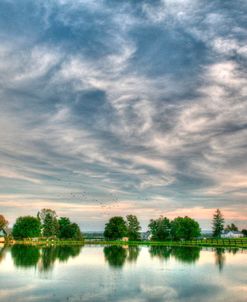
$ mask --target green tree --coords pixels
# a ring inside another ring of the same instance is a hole
[[[74,223],[73,222],[70,226],[71,232],[72,237],[71,238],[75,240],[83,240],[83,236],[80,230],[80,228],[78,224]]]
[[[246,236],[247,238],[247,229],[242,229],[242,231],[241,231],[245,238]]]
[[[171,225],[169,219],[166,217],[160,216],[159,218],[155,220],[151,219],[149,224],[148,226],[153,240],[160,240],[158,241],[166,240],[170,238],[170,229]]]
[[[45,208],[38,212],[37,217],[39,218],[42,225],[42,235],[46,237],[57,236],[58,232],[58,226],[57,215],[55,211],[50,209],[45,209]]]
[[[19,217],[16,221],[16,223],[14,224],[12,233],[14,238],[17,239],[29,238],[38,237],[41,235],[41,224],[38,218],[30,216],[22,216],[24,217]]]
[[[61,217],[58,221],[59,226],[59,230],[58,234],[59,238],[63,239],[67,239],[82,240],[83,238],[79,226],[75,223],[71,223],[70,219],[65,217]]]
[[[129,240],[134,241],[139,241],[141,238],[141,232],[140,234],[141,227],[139,222],[136,216],[134,215],[127,215],[127,235],[129,239]]]
[[[3,231],[6,235],[6,229],[8,225],[8,222],[2,214],[0,214],[0,231]]]
[[[233,223],[232,223],[228,225],[227,225],[225,229],[225,231],[238,231],[238,227]]]
[[[213,228],[213,237],[221,237],[221,234],[224,229],[224,219],[222,214],[220,210],[218,208],[213,216],[213,223],[212,221]]]
[[[171,223],[171,235],[172,239],[177,240],[181,239],[190,240],[196,237],[200,236],[201,232],[200,227],[197,221],[187,216],[183,217],[178,217],[174,219]]]
[[[42,225],[44,222],[45,218],[47,214],[49,214],[53,217],[57,217],[57,215],[55,211],[51,209],[43,208],[42,210],[37,213],[38,220],[39,218],[41,222]]]
[[[105,225],[104,236],[106,239],[115,240],[120,239],[125,236],[127,235],[127,228],[125,220],[120,216],[116,216],[111,218],[110,218],[109,222]]]
[[[43,225],[42,226],[42,230],[43,236],[47,237],[56,236],[58,235],[58,231],[59,227],[58,222],[55,216],[54,218],[50,213],[47,213],[44,219]]]

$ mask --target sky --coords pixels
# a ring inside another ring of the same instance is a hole
[[[224,1],[186,0],[135,1],[107,0],[0,0],[0,211],[12,225],[17,217],[23,215],[35,215],[41,208],[52,208],[61,216],[67,216],[80,225],[83,231],[102,230],[110,216],[132,214],[137,215],[144,229],[151,218],[158,218],[161,214],[170,218],[187,215],[199,221],[202,228],[210,228],[212,215],[216,208],[221,209],[227,222],[233,222],[242,227],[247,227],[247,59],[247,0]]]

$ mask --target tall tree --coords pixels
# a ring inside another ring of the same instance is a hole
[[[105,225],[104,236],[106,238],[111,240],[115,240],[120,239],[125,236],[127,235],[127,228],[125,220],[120,216],[117,216],[110,218],[109,222]]]
[[[72,238],[71,237],[72,235],[70,227],[71,223],[69,218],[65,217],[61,217],[61,219],[60,217],[58,221],[59,227],[59,238],[64,239]]]
[[[58,234],[58,226],[57,215],[55,211],[53,210],[44,208],[39,212],[38,212],[37,216],[40,221],[42,225],[42,232],[43,236],[48,237],[53,236],[57,236]]]
[[[160,241],[169,239],[170,237],[170,227],[171,227],[169,219],[166,217],[160,216],[159,218],[155,220],[151,219],[149,224],[148,226],[153,240],[160,240]]]
[[[8,225],[8,222],[2,214],[0,214],[0,232],[2,230],[6,235],[6,229]]]
[[[224,219],[222,214],[220,210],[218,208],[213,216],[213,222],[212,220],[213,229],[213,237],[221,237],[221,234],[224,229]]]
[[[19,217],[16,221],[16,223],[14,224],[12,233],[14,238],[17,239],[30,238],[35,237],[39,237],[41,234],[41,226],[40,221],[38,218],[30,216],[22,216],[24,217]]]
[[[57,215],[55,211],[51,209],[43,208],[42,210],[37,213],[38,220],[39,218],[42,224],[43,224],[45,219],[46,215],[49,214],[54,218],[57,218]]]
[[[233,223],[232,223],[228,225],[227,225],[225,229],[225,231],[238,231],[238,227]]]
[[[59,227],[58,222],[55,216],[54,218],[50,213],[47,213],[44,219],[43,225],[42,226],[42,230],[43,236],[47,237],[56,236],[58,235],[58,231]]]
[[[133,241],[137,241],[141,239],[141,232],[140,234],[141,227],[139,222],[136,216],[134,215],[127,215],[127,235],[129,239],[129,240]]]
[[[198,222],[191,218],[187,216],[183,217],[178,217],[174,219],[171,223],[171,235],[174,240],[184,239],[186,240],[190,240],[196,237],[200,236],[201,232]]]

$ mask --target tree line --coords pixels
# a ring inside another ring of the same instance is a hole
[[[201,230],[198,222],[195,220],[187,216],[183,217],[177,217],[172,220],[161,215],[158,219],[151,219],[148,228],[148,232],[150,235],[149,239],[156,241],[175,240],[190,240],[201,236]],[[107,240],[120,240],[125,237],[128,237],[128,240],[133,241],[137,241],[141,240],[141,227],[139,221],[135,215],[128,215],[125,220],[122,216],[117,216],[110,218],[109,222],[105,225],[104,236]],[[225,221],[223,215],[218,208],[213,215],[212,226],[212,236],[215,238],[220,238],[223,231],[238,231],[238,227],[232,223],[228,225],[224,228],[224,223]],[[247,236],[247,230],[243,229],[242,232],[244,236]]]
[[[22,216],[17,219],[13,227],[12,236],[16,239],[20,239],[40,237],[47,237],[52,238],[65,239],[82,240],[83,237],[78,224],[71,222],[69,218],[65,217],[58,217],[55,211],[50,209],[43,209],[37,213],[37,217],[31,216]]]
[[[45,237],[63,239],[83,240],[83,236],[78,225],[66,217],[58,217],[55,211],[50,209],[43,209],[38,212],[36,217],[32,216],[24,216],[17,218],[12,231],[12,235],[15,239],[19,239],[39,237]],[[183,217],[177,217],[172,220],[161,215],[159,218],[150,220],[148,228],[149,239],[156,241],[175,240],[189,240],[201,236],[201,230],[198,222],[195,220],[187,216]],[[121,240],[125,237],[127,237],[129,241],[137,241],[141,240],[141,226],[138,218],[134,215],[127,215],[126,218],[120,216],[116,216],[109,219],[105,226],[104,233],[105,240]],[[234,223],[227,225],[224,229],[224,223],[225,221],[223,215],[219,209],[217,209],[213,216],[212,225],[213,237],[219,238],[224,230],[227,231],[238,231],[237,227]],[[5,234],[8,223],[4,216],[0,214],[0,231],[3,230]],[[242,232],[247,237],[247,230],[243,229]]]
[[[191,218],[186,216],[184,217],[178,217],[171,221],[166,217],[161,216],[157,219],[151,219],[148,227],[150,235],[152,240],[158,241],[171,240],[178,240],[182,239],[189,240],[196,237],[200,236],[201,232],[200,227],[198,222]],[[124,237],[128,237],[128,240],[133,241],[137,241],[141,240],[141,227],[139,221],[135,215],[127,215],[126,220],[120,216],[112,217],[106,225],[104,232],[104,237],[108,240],[120,240]]]

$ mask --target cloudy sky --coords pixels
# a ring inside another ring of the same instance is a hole
[[[103,0],[0,0],[0,210],[12,224],[18,216],[26,214],[34,215],[40,209],[46,207],[55,209],[59,216],[67,216],[80,224],[83,230],[101,230],[110,216],[117,215],[136,214],[145,228],[149,219],[164,215],[172,218],[179,215],[188,215],[199,220],[203,228],[209,228],[213,211],[219,206],[228,222],[235,222],[246,228],[247,210],[247,79],[246,74],[247,60],[247,0],[224,1],[184,0],[137,1]]]

